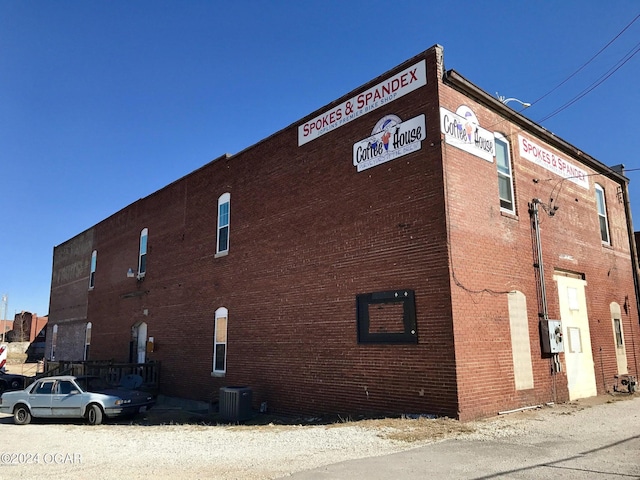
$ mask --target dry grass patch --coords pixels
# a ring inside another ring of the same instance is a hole
[[[425,417],[411,418],[352,419],[339,417],[331,419],[305,419],[281,418],[268,416],[260,417],[243,425],[218,423],[215,418],[197,415],[176,409],[165,411],[159,410],[155,411],[151,410],[145,420],[147,425],[179,425],[196,429],[215,426],[236,431],[273,432],[279,432],[311,427],[338,428],[352,427],[373,431],[382,439],[409,443],[439,440],[476,431],[474,427],[446,417],[433,419]]]
[[[376,432],[379,437],[388,440],[410,443],[445,439],[461,434],[471,433],[477,431],[474,427],[449,418],[439,418],[435,419],[423,418],[412,419],[408,418],[384,418],[382,419],[350,420],[338,421],[321,425],[287,424],[243,425],[229,426],[230,429],[268,432],[286,431],[294,429],[311,427],[338,428],[359,428]]]
[[[476,430],[471,426],[452,419],[446,418],[429,419],[420,417],[416,419],[402,418],[390,418],[374,420],[365,420],[352,424],[367,429],[374,429],[379,431],[378,435],[382,438],[409,443],[443,439],[455,436],[459,434],[471,433]]]

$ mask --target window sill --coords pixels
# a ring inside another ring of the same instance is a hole
[[[215,254],[214,258],[216,258],[223,257],[228,255],[228,250],[220,252],[219,252]]]
[[[519,218],[517,214],[512,212],[503,210],[501,208],[500,212],[501,216],[514,220],[519,220]]]
[[[211,372],[211,377],[218,377],[220,378],[225,377],[225,372]]]

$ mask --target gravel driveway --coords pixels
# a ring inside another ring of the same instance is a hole
[[[0,414],[0,431],[4,440],[0,453],[0,479],[30,478],[105,479],[111,478],[153,479],[200,478],[233,479],[256,479],[277,478],[301,471],[358,458],[375,457],[408,450],[447,438],[490,439],[521,436],[534,427],[537,432],[546,431],[551,438],[557,430],[557,421],[569,422],[574,421],[583,425],[607,415],[607,409],[624,409],[635,422],[639,422],[640,396],[603,397],[500,416],[487,420],[462,424],[449,419],[393,419],[338,423],[326,425],[299,425],[221,426],[192,423],[172,423],[171,411],[158,416],[152,425],[124,422],[91,427],[78,422],[55,423],[38,422],[25,426],[14,426],[10,416]]]

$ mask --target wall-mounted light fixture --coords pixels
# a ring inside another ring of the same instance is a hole
[[[135,272],[132,268],[129,268],[127,272],[127,278],[134,278],[134,277],[139,281],[143,280],[145,276],[146,275]]]
[[[521,104],[524,108],[527,108],[531,106],[531,103],[525,102],[513,97],[507,98],[504,96],[499,95],[497,91],[496,94],[497,97],[500,102],[506,105],[509,101],[514,101]]]

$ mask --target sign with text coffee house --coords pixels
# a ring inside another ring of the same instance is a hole
[[[358,172],[377,166],[421,149],[422,141],[426,138],[425,115],[423,114],[403,122],[397,115],[388,115],[380,119],[374,127],[370,136],[358,142],[353,145],[353,165],[356,166]]]
[[[495,142],[493,134],[480,126],[475,114],[472,110],[464,105],[461,105],[455,113],[444,108],[440,107],[441,132],[444,134],[446,143],[492,163],[495,155]]]
[[[306,122],[298,127],[298,146],[301,146],[361,116],[403,96],[421,87],[426,85],[426,62],[423,60],[407,68],[375,86]]]

